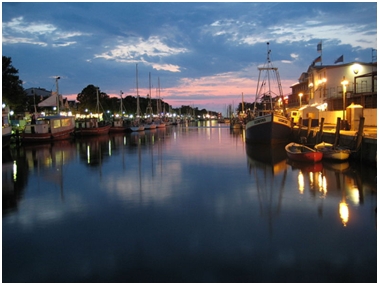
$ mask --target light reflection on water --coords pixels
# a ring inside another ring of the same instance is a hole
[[[3,282],[376,282],[376,169],[348,163],[335,164],[324,162],[313,165],[300,164],[287,160],[284,147],[245,146],[243,132],[220,125],[200,122],[195,126],[177,126],[131,134],[117,134],[95,138],[78,139],[74,142],[58,142],[50,145],[22,147],[11,151],[3,150]]]

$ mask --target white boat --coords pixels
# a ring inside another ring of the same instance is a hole
[[[348,159],[352,150],[338,146],[335,146],[330,143],[322,142],[313,147],[317,150],[323,153],[323,158],[327,159],[343,161]]]
[[[267,61],[263,67],[258,67],[259,75],[253,112],[248,114],[246,126],[246,142],[251,143],[277,144],[282,143],[287,143],[290,141],[291,127],[291,121],[287,118],[284,104],[282,87],[279,76],[278,68],[274,67],[271,62],[270,57],[271,50],[269,48],[269,43],[267,43]],[[275,97],[280,99],[282,109],[275,105],[273,95],[278,95]],[[257,108],[258,100],[262,100],[262,105],[266,108],[263,110]],[[275,79],[277,86],[274,91],[273,87],[274,79]]]
[[[31,123],[26,125],[21,135],[21,140],[24,142],[37,142],[59,140],[67,139],[71,138],[74,133],[75,129],[75,118],[72,116],[68,116],[55,115],[49,116],[41,117]]]

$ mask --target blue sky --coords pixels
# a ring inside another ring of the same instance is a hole
[[[93,84],[111,96],[119,96],[121,89],[124,94],[136,96],[136,63],[139,71],[139,94],[144,97],[149,91],[149,71],[152,79],[152,98],[156,98],[159,76],[162,99],[174,107],[189,105],[225,113],[227,104],[238,106],[243,91],[245,101],[254,102],[258,73],[257,67],[266,61],[266,42],[270,42],[272,63],[279,68],[284,94],[291,93],[290,87],[319,55],[316,46],[322,40],[322,65],[332,65],[339,56],[344,55],[344,63],[355,61],[372,62],[372,49],[377,49],[377,2],[335,2],[331,3],[283,2],[210,2],[172,3],[120,2],[104,3],[100,2],[32,3],[2,2],[2,54],[12,58],[12,63],[19,71],[20,78],[24,83],[24,88],[39,87],[55,91],[55,76],[60,76],[59,90],[62,95],[72,99],[88,85]]]

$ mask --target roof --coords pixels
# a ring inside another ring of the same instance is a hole
[[[33,95],[45,97],[51,96],[52,92],[53,91],[49,91],[43,88],[29,88],[24,90],[27,96],[35,96]]]

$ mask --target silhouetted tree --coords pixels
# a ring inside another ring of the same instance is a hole
[[[87,109],[92,112],[96,112],[97,102],[97,93],[98,91],[99,98],[99,102],[101,106],[100,108],[100,112],[106,111],[107,110],[109,106],[108,105],[109,96],[105,93],[100,91],[100,88],[97,87],[91,84],[84,88],[81,93],[78,94],[76,99],[80,103],[79,108],[79,109],[82,113],[86,109]]]
[[[19,78],[18,73],[18,69],[12,66],[12,61],[10,57],[2,56],[2,101],[12,109],[15,111],[24,111],[27,107],[27,97],[23,87],[22,82]]]

